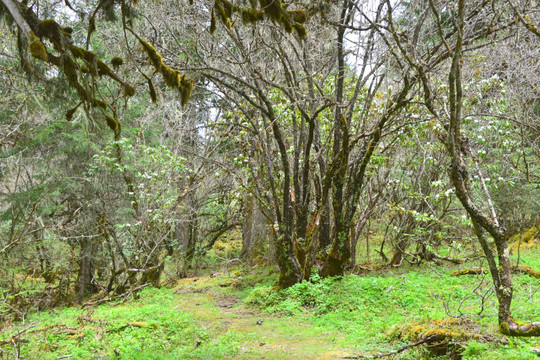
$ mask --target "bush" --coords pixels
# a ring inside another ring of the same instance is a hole
[[[317,309],[321,312],[328,312],[331,305],[331,299],[328,295],[331,291],[331,283],[335,280],[332,278],[321,279],[319,275],[315,273],[311,276],[311,281],[304,281],[284,290],[278,291],[270,287],[257,287],[250,293],[246,300],[247,303],[259,306],[263,310],[270,313],[277,313],[281,312],[290,315],[300,312],[306,308]]]

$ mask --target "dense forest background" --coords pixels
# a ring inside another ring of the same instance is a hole
[[[306,281],[380,269],[393,269],[413,265],[457,265],[465,273],[486,271],[497,307],[497,323],[501,333],[515,336],[540,336],[540,322],[522,323],[512,317],[513,273],[525,273],[539,279],[538,271],[519,262],[521,250],[538,246],[540,233],[540,8],[536,1],[447,1],[443,0],[377,1],[205,1],[164,0],[143,2],[120,0],[82,1],[0,1],[0,323],[23,320],[31,311],[118,298],[150,286],[166,286],[215,266],[242,264],[252,267],[271,266],[278,270],[277,288],[284,289]]]

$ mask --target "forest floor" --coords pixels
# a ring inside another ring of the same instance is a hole
[[[496,323],[496,304],[487,275],[451,276],[452,272],[466,266],[431,266],[405,266],[395,269],[382,269],[330,279],[318,278],[279,292],[274,289],[277,275],[273,267],[252,268],[244,267],[214,269],[208,274],[184,279],[162,288],[145,288],[134,298],[121,299],[89,308],[69,307],[31,313],[21,322],[4,325],[0,332],[0,359],[327,359],[340,359],[391,352],[416,342],[427,334],[446,333],[446,343],[415,345],[388,359],[401,359],[539,359],[533,350],[540,348],[540,338],[513,339],[498,335]],[[514,278],[516,290],[513,311],[516,318],[523,321],[540,320],[540,279],[517,273]],[[520,255],[522,264],[540,268],[539,250],[532,249]]]

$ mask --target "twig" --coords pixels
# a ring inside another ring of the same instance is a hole
[[[30,329],[35,327],[35,323],[31,323],[30,325],[25,328],[21,330],[17,333],[11,336],[10,336],[9,340],[5,340],[1,342],[0,343],[3,344],[8,344],[17,339],[17,342],[22,341],[24,342],[24,340],[20,340],[20,335],[21,335]]]
[[[433,335],[417,341],[404,346],[396,350],[391,351],[387,353],[379,353],[375,355],[361,355],[351,356],[341,357],[344,359],[376,359],[380,358],[387,357],[400,353],[410,348],[423,344],[432,340],[436,338],[436,335]]]
[[[103,303],[112,301],[121,298],[126,298],[130,295],[152,284],[148,283],[147,283],[140,286],[134,288],[124,293],[115,296],[109,297],[103,299],[92,301],[88,301],[84,303],[82,307],[85,308],[95,306]]]

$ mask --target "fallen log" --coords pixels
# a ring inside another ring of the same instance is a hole
[[[529,266],[519,265],[512,266],[512,272],[517,273],[526,274],[538,279],[540,279],[540,271],[535,270]],[[453,272],[451,276],[474,275],[480,275],[488,273],[488,269],[478,268],[471,268],[469,269],[465,269]]]

